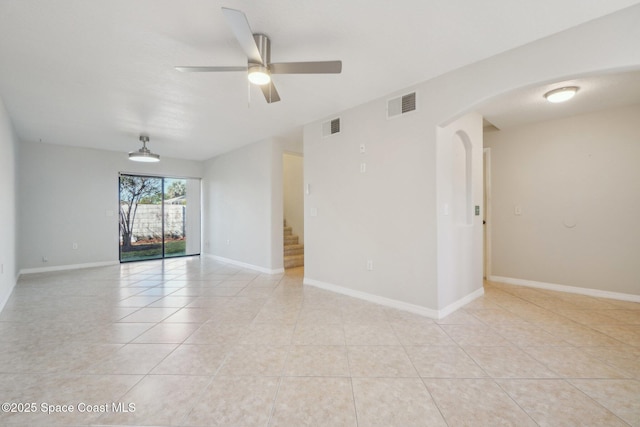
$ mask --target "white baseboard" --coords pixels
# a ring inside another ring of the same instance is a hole
[[[78,264],[66,265],[54,266],[50,267],[34,268],[21,269],[18,275],[28,274],[48,272],[60,271],[81,269],[99,267],[116,265],[120,265],[118,261],[106,261],[104,262],[99,262]]]
[[[15,283],[14,285],[5,295],[1,296],[2,298],[0,301],[0,313],[3,310],[11,295],[14,288],[15,288]]]
[[[488,280],[490,281],[503,283],[520,286],[550,290],[583,295],[601,298],[605,298],[633,302],[640,302],[640,295],[620,293],[596,289],[576,287],[572,286],[548,283],[521,279],[498,276],[489,276]]]
[[[456,301],[450,304],[444,308],[438,311],[439,315],[439,319],[443,318],[454,312],[465,305],[480,297],[484,295],[484,288],[482,287],[475,291]]]
[[[253,270],[263,273],[268,274],[277,274],[284,273],[284,268],[274,269],[270,269],[263,267],[254,265],[231,259],[211,254],[205,254],[204,255],[209,258],[211,258],[217,261],[229,264],[236,266]]]
[[[305,277],[303,281],[304,284],[371,302],[384,306],[409,312],[437,320],[443,318],[474,299],[482,295],[484,291],[482,288],[467,296],[453,303],[441,310],[436,310],[372,294],[312,279]]]
[[[10,298],[15,287],[19,279],[20,275],[19,273],[16,278],[14,280],[7,292],[3,295],[0,295],[0,311],[1,313]]]

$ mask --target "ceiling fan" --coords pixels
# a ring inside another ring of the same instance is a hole
[[[265,34],[253,34],[245,14],[241,11],[227,8],[221,9],[241,47],[248,58],[248,66],[181,66],[175,67],[178,71],[189,72],[215,72],[248,71],[248,78],[251,83],[259,85],[268,103],[280,101],[280,97],[271,79],[271,74],[336,74],[341,73],[342,61],[297,62],[275,63],[270,63],[270,40]]]

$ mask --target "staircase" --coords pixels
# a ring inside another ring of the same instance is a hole
[[[284,226],[283,230],[284,234],[284,269],[304,266],[304,246],[299,243],[299,237],[292,232],[292,227],[286,225],[286,220],[284,220]]]

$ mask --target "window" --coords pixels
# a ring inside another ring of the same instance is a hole
[[[200,179],[149,176],[120,174],[119,181],[119,226],[120,230],[119,247],[120,261],[125,262],[200,254]]]

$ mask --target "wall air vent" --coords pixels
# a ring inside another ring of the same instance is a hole
[[[392,99],[388,101],[387,110],[387,117],[390,118],[396,117],[416,110],[416,94],[417,93],[414,92]]]
[[[327,137],[335,134],[340,133],[341,129],[340,124],[340,118],[335,118],[335,119],[325,122],[322,125],[322,133],[323,137]]]

